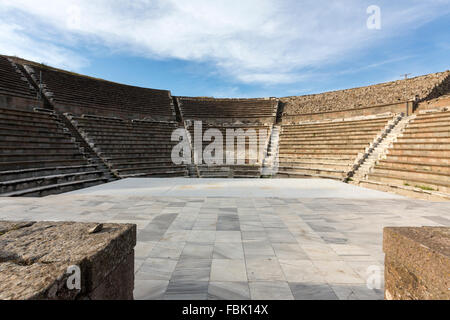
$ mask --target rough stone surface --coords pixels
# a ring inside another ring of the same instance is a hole
[[[386,255],[385,260],[385,295],[386,299],[395,300],[419,300],[450,299],[450,228],[446,227],[424,227],[420,228],[384,228],[383,248]]]
[[[364,87],[323,93],[319,94],[283,98],[279,100],[284,104],[283,115],[288,115],[311,114],[325,112],[356,109],[379,105],[392,104],[408,101],[412,101],[416,99],[423,100],[431,99],[450,92],[450,70],[444,72],[426,75],[405,80],[401,80]]]
[[[128,263],[136,242],[136,226],[129,224],[104,224],[102,230],[93,234],[88,232],[98,224],[94,223],[56,222],[0,222],[0,299],[77,299],[85,297],[104,284],[105,280],[110,283],[107,287],[112,288],[121,284],[116,282],[130,277],[111,276],[117,270],[124,269],[124,264],[130,268],[133,274],[133,264]],[[66,284],[68,266],[77,265],[81,271],[81,290],[68,290]],[[130,297],[130,295],[122,292],[115,298]],[[101,294],[96,294],[94,298],[103,298]],[[108,298],[114,298],[113,294],[109,291]]]

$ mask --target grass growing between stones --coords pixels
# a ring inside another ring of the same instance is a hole
[[[421,189],[425,191],[435,191],[433,188],[425,186],[420,185],[416,185],[415,187]]]

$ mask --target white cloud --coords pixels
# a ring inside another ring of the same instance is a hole
[[[87,65],[88,60],[60,46],[47,42],[42,42],[25,34],[23,26],[12,24],[7,24],[0,20],[0,46],[1,54],[16,56],[41,63],[46,63],[54,66],[71,70],[75,69],[75,70]]]
[[[80,41],[94,47],[99,44],[108,46],[111,50],[157,59],[172,58],[198,62],[210,62],[221,72],[239,82],[270,84],[296,82],[306,68],[313,68],[336,61],[344,55],[372,45],[385,38],[406,30],[449,12],[450,0],[408,1],[377,1],[382,10],[382,31],[375,31],[366,29],[366,8],[373,3],[369,1],[351,0],[334,1],[258,0],[139,0],[131,1],[107,0],[49,0],[45,1],[23,0],[0,0],[0,18],[8,18],[8,25],[0,24],[0,49],[27,57],[33,56],[58,66],[76,68],[87,62],[79,55],[67,49],[67,43],[74,44]],[[24,16],[40,27],[33,29],[33,25],[23,25]],[[22,39],[18,43],[16,37]]]

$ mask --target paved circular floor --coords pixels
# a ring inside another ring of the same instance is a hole
[[[402,196],[360,187],[328,179],[200,179],[174,178],[170,179],[156,178],[132,178],[120,180],[110,183],[75,191],[70,194],[98,195],[153,196],[198,197],[198,196],[219,197],[268,197],[291,198],[340,198],[363,199],[404,199]]]
[[[384,226],[449,226],[450,203],[427,202],[409,199],[328,180],[211,180],[189,179],[128,179],[67,194],[37,199],[25,198],[0,198],[0,220],[30,220],[135,223],[139,227],[135,261],[135,299],[383,299],[383,271],[382,232]]]

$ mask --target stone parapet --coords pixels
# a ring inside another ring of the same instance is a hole
[[[0,222],[0,299],[13,300],[43,300],[108,299],[133,299],[134,279],[134,248],[136,244],[136,226],[128,224],[108,224],[61,222]]]
[[[389,300],[450,300],[450,228],[446,227],[431,227],[413,228],[389,227],[384,229],[383,242],[383,249],[385,253],[385,298]]]
[[[344,111],[348,112],[353,109],[357,109],[361,110],[367,107],[369,112],[378,112],[378,110],[370,110],[370,106],[377,106],[401,104],[407,101],[416,101],[420,102],[437,98],[450,92],[450,70],[445,72],[430,74],[409,79],[390,82],[364,87],[328,92],[317,94],[301,96],[286,97],[280,99],[283,109],[283,118],[302,115],[313,115],[319,113],[327,113],[339,111]]]

